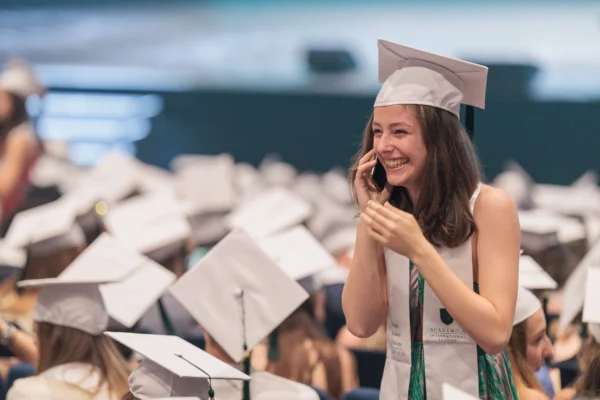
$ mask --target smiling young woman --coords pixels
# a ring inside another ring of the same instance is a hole
[[[384,41],[379,41],[380,80],[385,82],[376,100],[373,114],[364,132],[362,149],[350,176],[361,213],[353,261],[342,299],[348,329],[357,337],[369,337],[387,318],[388,342],[386,367],[381,388],[381,399],[440,399],[443,383],[448,383],[483,399],[514,399],[517,395],[505,349],[511,333],[516,300],[520,237],[516,208],[506,193],[482,184],[481,168],[470,139],[458,119],[461,103],[484,108],[487,67],[429,53]]]

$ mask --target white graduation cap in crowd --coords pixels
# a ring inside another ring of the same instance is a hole
[[[5,236],[5,243],[10,247],[23,249],[27,248],[32,256],[43,256],[74,247],[82,246],[86,244],[85,236],[81,228],[75,222],[76,213],[71,204],[66,199],[62,199],[17,213],[14,218]]]
[[[600,215],[588,214],[583,217],[587,237],[588,247],[590,248],[597,243],[600,239]]]
[[[588,324],[588,331],[595,341],[600,344],[600,269],[600,265],[588,268],[582,319],[584,322]]]
[[[516,325],[526,320],[532,316],[538,311],[542,309],[542,305],[540,301],[533,293],[519,285],[518,290],[515,313],[513,321],[513,325]]]
[[[531,205],[531,192],[535,184],[531,177],[527,173],[519,164],[514,161],[510,161],[507,166],[507,168],[494,179],[493,186],[500,188],[507,192],[513,201],[519,209],[529,208]]]
[[[322,179],[321,186],[324,192],[333,200],[338,204],[347,205],[351,205],[353,201],[347,174],[338,169],[333,169],[324,174],[321,179]]]
[[[78,329],[93,335],[99,335],[105,330],[109,322],[109,313],[105,305],[99,286],[103,284],[123,280],[145,261],[142,257],[125,248],[108,235],[103,234],[78,257],[56,278],[19,281],[19,287],[29,287],[40,288],[33,316],[35,322],[45,322]]]
[[[375,107],[402,104],[416,104],[427,105],[443,109],[459,116],[461,103],[484,109],[488,68],[484,66],[460,60],[431,53],[383,40],[378,40],[379,56],[379,81],[384,83],[375,101]]]
[[[558,288],[557,282],[530,256],[521,254],[519,264],[519,285],[525,289],[534,290],[549,290]]]
[[[312,206],[307,202],[286,188],[280,187],[274,187],[244,202],[233,211],[227,218],[227,223],[230,228],[242,228],[249,234],[254,237],[264,237],[286,229],[299,224],[309,218],[312,212]]]
[[[240,229],[235,229],[214,247],[191,269],[185,274],[170,288],[170,292],[236,363],[243,359],[244,353],[244,340],[250,350],[267,336],[308,298],[308,293],[276,264],[247,233]]]
[[[0,89],[10,92],[24,99],[25,99],[32,95],[44,96],[46,90],[45,88],[36,77],[28,63],[21,59],[17,58],[11,58],[0,75]]]
[[[323,197],[323,188],[321,179],[322,179],[319,175],[312,173],[304,173],[299,175],[293,185],[292,190],[295,194],[312,204],[317,204]]]
[[[176,190],[178,195],[186,204],[186,215],[191,216],[212,213],[224,213],[229,211],[235,206],[236,196],[234,184],[235,166],[233,157],[227,153],[216,156],[200,156],[178,166],[176,177]]]
[[[139,176],[140,179],[138,183],[139,189],[142,193],[170,190],[175,190],[175,175],[169,171],[152,165],[146,164],[138,160],[136,160],[138,164]]]
[[[443,400],[477,400],[477,398],[451,385],[447,383],[442,383],[442,392]]]
[[[11,267],[17,269],[23,268],[25,265],[27,256],[25,250],[21,248],[16,248],[11,246],[7,244],[5,240],[0,240],[0,266],[7,267]]]
[[[318,274],[326,270],[336,267],[336,261],[333,257],[314,237],[305,227],[300,225],[268,237],[259,239],[257,242],[263,251],[270,256],[285,273],[291,278],[299,282],[307,292],[312,293],[319,289],[318,282],[313,278]]]
[[[214,380],[250,380],[249,376],[214,357],[188,342],[176,336],[114,332],[105,332],[106,335],[143,356],[144,360],[140,364],[131,374],[129,378],[129,386],[131,394],[141,399],[169,398],[173,396],[197,396],[203,398],[208,393],[209,385]],[[219,392],[215,389],[215,397],[220,399]]]
[[[595,185],[592,187],[582,185],[576,186],[566,186],[554,185],[538,184],[533,188],[532,195],[533,202],[536,207],[546,210],[570,216],[583,216],[589,214],[600,214],[600,191]]]
[[[243,202],[265,191],[268,187],[267,183],[264,178],[256,168],[250,164],[246,163],[238,163],[235,167],[235,187]]]
[[[181,205],[171,191],[160,191],[137,196],[122,202],[110,208],[108,212],[103,219],[106,229],[110,232],[120,241],[140,253],[149,254],[151,258],[160,260],[167,256],[176,252],[191,235],[191,227],[182,210]]]
[[[563,290],[563,296],[564,298],[562,311],[559,317],[559,331],[563,331],[572,322],[582,309],[584,305],[584,301],[586,293],[586,283],[588,279],[588,272],[590,268],[600,266],[600,243],[594,246],[584,257],[566,280]]]
[[[529,210],[527,211],[519,211],[518,215],[521,228],[523,235],[522,239],[524,247],[540,250],[546,248],[562,243],[569,243],[585,239],[586,235],[585,229],[582,223],[577,219],[556,214],[552,212],[540,210]],[[536,236],[539,239],[535,240]]]
[[[597,183],[598,185],[598,176],[596,170],[588,170],[583,174],[576,180],[571,184],[571,187],[584,188],[598,188]]]
[[[352,206],[347,206],[341,205],[327,198],[322,197],[315,205],[314,212],[306,224],[310,230],[318,239],[323,240],[329,235],[346,227],[356,227],[358,213],[356,207]]]
[[[267,155],[260,164],[258,169],[261,175],[267,183],[268,185],[275,186],[292,187],[298,174],[297,170],[290,164],[281,161],[278,157],[271,155]]]
[[[84,170],[66,160],[51,156],[47,154],[43,154],[36,162],[29,175],[32,183],[39,187],[46,187],[57,186],[62,193],[69,191],[81,178],[84,174]]]

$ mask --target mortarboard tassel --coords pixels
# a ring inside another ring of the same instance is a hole
[[[178,336],[175,327],[167,313],[161,298],[159,298],[158,303],[159,312],[162,320],[163,326],[167,335],[173,335]]]
[[[202,372],[208,376],[209,387],[208,392],[209,400],[214,400],[215,396],[214,389],[213,391],[212,384],[212,379],[210,375],[204,370],[185,358],[183,355],[179,354],[174,354],[178,357],[182,359]]]
[[[244,355],[243,364],[243,369],[245,374],[249,376],[250,374],[250,352],[248,349],[246,333],[246,316],[245,309],[244,292],[243,288],[240,292],[240,296],[242,315],[242,324],[243,346]],[[242,400],[250,400],[250,381],[243,381],[243,389]]]
[[[466,108],[465,127],[469,136],[471,139],[472,142],[474,139],[475,128],[474,123],[474,107],[467,104]]]

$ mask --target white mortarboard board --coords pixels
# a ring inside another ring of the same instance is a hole
[[[519,286],[529,290],[552,289],[557,289],[557,283],[531,256],[521,255],[519,263]]]
[[[130,375],[129,382],[130,391],[137,397],[143,399],[152,399],[173,396],[200,396],[203,387],[202,383],[209,379],[250,380],[249,376],[214,357],[199,348],[177,336],[115,332],[105,332],[106,335],[145,357],[139,367]],[[204,386],[208,390],[208,385]]]
[[[589,214],[583,217],[586,231],[587,235],[588,245],[591,248],[594,244],[600,240],[600,215]]]
[[[235,165],[233,157],[227,154],[211,157],[205,156],[195,162],[179,169],[176,175],[176,191],[180,197],[190,204],[186,213],[191,216],[205,213],[222,212],[229,212],[235,205],[236,200],[234,183]]]
[[[298,174],[297,170],[290,164],[284,162],[273,156],[266,156],[259,166],[260,173],[268,184],[272,186],[278,186],[291,187],[294,183]]]
[[[25,250],[8,245],[4,240],[0,240],[0,266],[10,267],[17,268],[24,268],[26,261],[26,254]]]
[[[117,282],[107,283],[100,286],[100,290],[102,294],[106,308],[110,317],[127,328],[133,327],[142,317],[148,310],[154,304],[159,300],[162,295],[176,279],[176,275],[150,259],[146,258],[146,262],[125,278]]]
[[[513,325],[516,325],[526,320],[536,313],[538,310],[542,309],[542,305],[540,301],[533,293],[521,286],[519,286],[518,290],[515,313],[513,321]]]
[[[590,267],[587,272],[587,278],[582,318],[584,323],[588,323],[588,331],[594,338],[600,344],[600,266]]]
[[[353,220],[353,223],[338,227],[326,234],[324,238],[321,241],[323,245],[330,253],[335,255],[343,251],[347,251],[355,246],[357,230],[357,225]]]
[[[347,175],[342,172],[342,170],[334,169],[326,173],[322,177],[322,188],[329,197],[338,203],[347,205],[352,204],[352,195],[351,193]]]
[[[291,278],[241,229],[235,229],[214,247],[170,288],[171,293],[236,362],[243,358],[244,319],[247,345],[250,350],[268,335],[286,318],[308,298],[308,294]]]
[[[519,220],[522,232],[528,232],[538,234],[542,234],[550,232],[557,232],[558,243],[568,243],[585,239],[586,235],[585,228],[581,222],[575,218],[559,215],[555,213],[537,209],[537,210],[519,211]]]
[[[375,102],[375,107],[402,104],[414,104],[427,105],[443,109],[459,116],[461,103],[484,109],[488,68],[480,65],[423,51],[383,40],[378,40],[379,56],[379,82],[384,83]]]
[[[310,203],[318,203],[323,196],[322,178],[318,175],[313,173],[304,173],[299,175],[296,180],[292,189],[294,193]]]
[[[316,274],[322,271],[336,266],[336,262],[333,257],[304,226],[297,226],[285,231],[257,240],[257,242],[263,251],[271,257],[284,271],[290,277],[298,281]]]
[[[36,161],[36,162],[30,173],[30,179],[37,187],[49,187],[55,185],[63,192],[67,191],[73,186],[73,181],[77,181],[84,173],[82,169],[65,160],[44,154]]]
[[[268,186],[260,172],[253,166],[247,163],[238,163],[235,167],[235,185],[237,190],[241,195],[242,200],[251,198],[267,189]]]
[[[120,241],[141,253],[148,253],[174,246],[178,246],[191,236],[191,226],[182,211],[180,203],[176,199],[173,193],[169,191],[159,191],[134,197],[118,204],[111,208],[103,220],[106,228],[110,232]]]
[[[443,400],[477,400],[476,397],[466,393],[463,391],[447,383],[443,383],[442,390]]]
[[[250,386],[250,393],[252,400],[319,400],[319,396],[316,391],[309,386],[275,375],[265,371],[256,371],[251,374],[252,380]]]
[[[45,93],[45,89],[35,76],[30,66],[23,60],[16,58],[12,58],[7,64],[5,69],[0,75],[0,89],[2,89],[15,94],[23,98],[26,98],[34,94],[41,96]]]
[[[330,234],[341,228],[349,226],[355,228],[357,221],[356,222],[357,209],[353,206],[343,206],[327,198],[323,198],[314,206],[314,213],[308,221],[307,226],[318,239],[323,240]]]
[[[586,188],[597,188],[598,179],[597,172],[593,170],[588,170],[583,174],[575,181],[572,183],[571,187]]]
[[[24,248],[28,247],[33,255],[43,255],[59,251],[63,249],[85,245],[85,238],[82,231],[75,223],[76,212],[69,202],[62,198],[53,202],[23,211],[16,214],[5,236],[5,240],[8,245],[17,248]]]
[[[573,271],[566,281],[563,290],[563,295],[564,299],[563,308],[559,318],[559,330],[564,330],[575,318],[582,309],[586,293],[586,283],[588,279],[588,271],[590,267],[600,266],[600,243],[597,243],[584,257]]]
[[[231,213],[227,218],[227,223],[230,228],[241,227],[253,237],[262,237],[270,235],[303,222],[311,215],[312,210],[312,206],[307,202],[289,190],[282,187],[274,187],[244,202]]]
[[[217,214],[207,214],[188,217],[188,219],[192,228],[192,239],[194,244],[199,245],[210,245],[215,243],[222,239],[230,231],[226,224],[224,216],[219,213]]]
[[[597,187],[567,186],[538,184],[533,188],[532,197],[535,206],[547,210],[566,215],[575,216],[583,216],[589,214],[600,214],[600,191]]]
[[[138,166],[140,178],[138,183],[139,189],[143,192],[149,192],[169,190],[174,190],[175,180],[175,176],[170,171],[151,165],[143,163],[138,161]]]
[[[94,335],[100,334],[108,327],[109,316],[100,291],[99,285],[124,279],[131,273],[144,261],[142,257],[123,247],[108,235],[103,234],[93,243],[56,278],[52,278],[33,280],[25,280],[18,283],[19,287],[36,287],[40,288],[33,316],[35,321],[70,327],[84,331]]]
[[[521,209],[529,207],[531,202],[531,189],[532,185],[528,177],[518,170],[510,169],[501,173],[494,179],[493,184],[494,186],[504,190],[511,198],[517,207]]]

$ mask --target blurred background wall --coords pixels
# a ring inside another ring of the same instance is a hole
[[[508,159],[516,160],[539,182],[568,184],[588,169],[600,170],[600,3],[596,1],[344,1],[242,1],[54,0],[1,0],[0,5],[0,62],[15,54],[31,61],[40,77],[51,90],[42,103],[30,105],[33,112],[39,111],[38,130],[43,139],[68,141],[69,156],[77,163],[90,165],[112,146],[121,146],[145,161],[164,167],[179,153],[232,153],[237,160],[257,164],[266,154],[275,153],[302,170],[324,171],[334,166],[347,167],[357,147],[378,89],[376,38],[382,38],[484,64],[490,67],[486,110],[476,111],[476,144],[489,180],[499,173]]]

